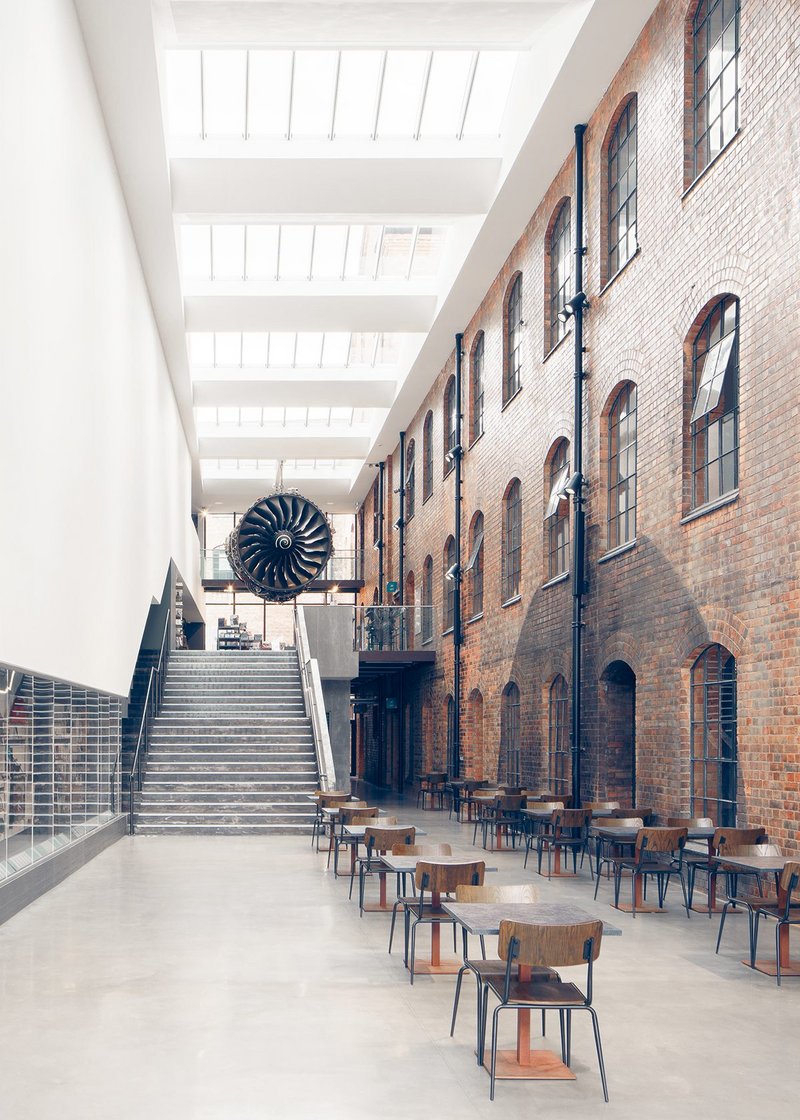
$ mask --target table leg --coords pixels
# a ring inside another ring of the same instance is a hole
[[[661,908],[645,903],[643,895],[643,891],[644,875],[636,875],[634,887],[635,909],[636,913],[659,914],[663,914],[667,912],[666,908]],[[628,913],[632,912],[633,908],[630,902],[626,902],[621,900],[617,908],[621,911]]]
[[[363,909],[366,912],[387,912],[393,910],[393,903],[388,902],[387,897],[387,887],[386,880],[387,872],[383,871],[378,871],[379,887],[379,898],[378,902],[365,902]]]
[[[560,1059],[554,1052],[547,1050],[531,1050],[531,1010],[519,1010],[517,1014],[517,1036],[515,1051],[497,1051],[496,1074],[497,1079],[563,1080],[576,1080],[576,1075]],[[531,967],[519,965],[519,980],[524,983],[531,979]],[[489,1070],[491,1058],[490,1050],[484,1051],[484,1064]]]
[[[790,955],[790,925],[784,925],[779,928],[778,941],[778,952],[780,963],[781,978],[788,977],[800,977],[800,961],[792,961]],[[757,959],[755,963],[755,969],[765,974],[773,977],[777,975],[777,965],[775,961],[762,959]],[[778,882],[778,907],[782,909],[786,906],[786,891],[782,889]],[[750,961],[741,962],[749,967]]]
[[[431,923],[431,949],[429,961],[415,961],[414,974],[457,974],[463,962],[455,959],[441,960],[441,923]],[[431,895],[431,907],[438,908],[441,904],[441,895],[434,891]]]

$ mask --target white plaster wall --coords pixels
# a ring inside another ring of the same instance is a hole
[[[199,604],[198,543],[190,518],[190,460],[72,0],[2,0],[0,14],[0,346],[0,662],[118,694],[127,694],[149,603],[161,593],[171,557]]]

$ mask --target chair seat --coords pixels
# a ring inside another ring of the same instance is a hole
[[[757,904],[754,899],[753,902],[749,904],[753,910],[758,910],[762,914],[779,919],[783,919],[785,914],[785,907],[776,905],[772,900],[762,900],[762,904]],[[800,921],[800,902],[790,904],[788,921],[793,924]]]
[[[412,915],[416,917],[429,918],[451,922],[456,920],[446,911],[440,907],[433,907],[430,903],[425,903],[422,908],[422,913],[420,916],[420,907],[418,898],[414,897],[402,897],[396,901],[406,907]]]
[[[506,962],[499,959],[493,959],[485,960],[469,960],[469,965],[482,979],[490,976],[505,977],[506,971]],[[532,968],[532,978],[539,981],[560,980],[560,976],[555,970],[545,966]]]
[[[608,861],[623,869],[632,870],[636,870],[642,873],[659,873],[674,872],[676,873],[681,869],[676,861],[648,861],[640,864],[635,860],[628,857],[613,857]]]
[[[586,1005],[586,997],[573,983],[553,980],[545,981],[535,978],[528,982],[512,981],[509,991],[509,1003],[558,1006],[567,1004]],[[489,988],[502,1000],[505,988],[504,978],[488,976],[485,981]]]

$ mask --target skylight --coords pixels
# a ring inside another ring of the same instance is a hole
[[[235,367],[300,368],[307,367],[335,369],[362,366],[373,367],[397,364],[401,336],[394,334],[331,332],[188,332],[191,365],[198,367]]]
[[[254,426],[261,427],[277,426],[282,427],[346,428],[369,425],[372,421],[377,410],[347,406],[331,406],[243,407],[222,406],[216,407],[200,406],[195,408],[197,423],[217,427],[233,426],[239,428]]]
[[[213,459],[204,458],[200,460],[201,474],[204,479],[260,478],[273,482],[276,476],[278,463],[275,459],[245,459],[235,458]],[[283,461],[284,478],[299,478],[315,476],[333,478],[350,478],[360,465],[360,460],[321,458],[289,459]]]
[[[216,139],[414,139],[498,137],[517,54],[507,51],[387,50],[253,50],[229,49],[176,49],[167,51],[166,80],[170,135],[177,138]]]

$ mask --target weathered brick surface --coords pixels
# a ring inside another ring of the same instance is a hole
[[[800,127],[794,107],[800,94],[800,10],[794,1],[741,2],[740,132],[714,164],[684,193],[685,4],[664,0],[587,124],[585,289],[592,305],[586,316],[585,473],[589,480],[585,649],[584,795],[622,794],[626,779],[620,696],[604,689],[609,664],[622,660],[636,673],[636,800],[663,816],[689,812],[689,683],[692,664],[703,647],[718,641],[738,658],[739,823],[764,823],[775,842],[798,848],[800,819],[798,526],[800,522],[798,423],[800,412],[800,318],[797,311],[797,267],[800,260]],[[572,332],[544,359],[545,234],[561,198],[572,196],[574,169],[570,158],[541,201],[513,251],[464,331],[466,356],[479,329],[485,332],[485,434],[464,454],[463,554],[472,515],[482,509],[485,529],[484,617],[465,625],[462,695],[463,753],[469,775],[497,776],[502,687],[514,678],[522,693],[523,777],[538,784],[547,780],[547,691],[556,672],[570,679],[571,591],[568,581],[544,588],[544,462],[558,437],[572,438]],[[726,292],[740,299],[740,486],[736,501],[685,523],[686,342],[704,307]],[[442,619],[442,549],[454,527],[453,476],[443,477],[442,392],[455,364],[451,356],[407,430],[417,447],[417,511],[406,532],[406,566],[420,589],[425,555],[434,557],[434,601]],[[638,98],[638,255],[602,290],[604,145],[622,102],[634,91]],[[638,534],[635,547],[600,564],[606,542],[605,414],[617,387],[626,380],[638,385]],[[444,761],[446,696],[453,688],[453,642],[435,626],[436,669],[406,682],[407,739],[417,771]],[[500,601],[501,499],[514,476],[523,483],[522,599],[504,608]],[[502,318],[505,293],[517,270],[523,273],[524,354],[521,391],[502,408]],[[434,413],[434,489],[429,501],[422,502],[422,422],[429,407]],[[388,477],[386,579],[397,575],[396,496]],[[375,775],[383,768],[379,733],[364,764]],[[364,601],[372,601],[376,555],[368,552]],[[477,693],[482,697],[483,728],[475,728]]]

